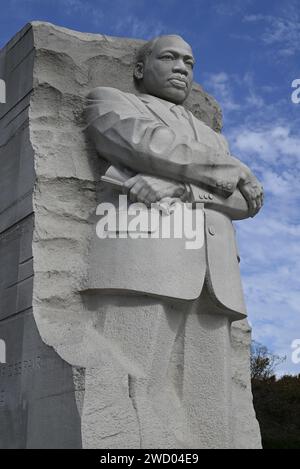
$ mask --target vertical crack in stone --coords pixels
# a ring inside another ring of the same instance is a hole
[[[140,419],[136,401],[133,388],[134,382],[134,377],[129,374],[128,375],[128,391],[129,397],[132,403],[133,408],[136,414],[138,426],[139,434],[139,448],[142,448],[142,432]]]
[[[85,387],[85,368],[74,366],[73,365],[72,370],[74,389],[75,400],[78,411],[80,418],[82,418],[82,412],[84,403]]]

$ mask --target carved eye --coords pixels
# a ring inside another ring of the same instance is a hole
[[[175,58],[170,54],[165,54],[159,58],[163,59],[161,60],[172,60]]]
[[[186,61],[185,60],[185,64],[188,66],[192,69],[194,68],[194,62],[190,60]]]

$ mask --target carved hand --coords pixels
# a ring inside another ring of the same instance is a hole
[[[262,186],[258,180],[252,173],[248,171],[247,173],[243,174],[238,184],[238,188],[246,200],[249,208],[249,213],[252,218],[258,213],[261,208],[263,204],[264,194]]]
[[[131,202],[143,202],[148,206],[152,203],[157,202],[166,197],[171,197],[184,199],[186,194],[186,189],[184,184],[166,179],[156,177],[143,174],[138,174],[124,182],[124,188],[129,194]]]

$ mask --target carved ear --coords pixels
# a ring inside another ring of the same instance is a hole
[[[138,80],[142,80],[144,75],[144,66],[143,62],[138,62],[135,66],[134,73],[134,77]]]

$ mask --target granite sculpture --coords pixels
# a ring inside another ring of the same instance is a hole
[[[135,86],[132,75],[136,56],[144,42],[76,32],[45,23],[34,22],[25,27],[0,53],[0,76],[7,83],[7,102],[1,106],[1,160],[5,169],[1,174],[0,247],[1,304],[0,338],[6,343],[7,364],[0,364],[0,446],[15,448],[212,448],[260,448],[259,430],[253,410],[249,374],[249,351],[250,329],[246,319],[240,281],[232,219],[242,219],[256,212],[261,202],[261,188],[249,169],[230,156],[226,141],[221,135],[221,114],[216,102],[191,80],[191,69],[176,71],[170,96],[155,96],[147,83],[145,90]],[[99,219],[95,211],[102,202],[115,203],[120,193],[100,180],[112,164],[131,171],[124,188],[132,199],[129,204],[167,195],[183,203],[200,203],[199,212],[205,213],[205,244],[197,250],[184,249],[181,239],[99,239],[94,231]],[[129,141],[122,129],[124,114],[129,121],[140,115],[158,130],[159,140],[166,138],[164,151],[154,145],[154,154],[145,153],[141,167]],[[128,151],[111,153],[104,137],[102,109],[99,99],[116,115],[115,123],[108,117],[106,134],[124,142]],[[166,64],[174,61],[182,67],[191,67],[192,51],[180,38],[167,38],[184,52],[184,57],[166,58]],[[182,135],[186,135],[184,148],[192,144],[192,152],[173,152]],[[142,84],[145,71],[139,60],[135,69],[135,79]],[[182,154],[192,166],[194,171],[181,172],[180,167]],[[183,109],[181,98],[184,82],[190,92]],[[201,171],[195,155],[199,151],[207,166]],[[176,158],[165,167],[163,158],[170,154]],[[145,58],[153,65],[155,47]],[[84,113],[87,95],[98,86],[88,97],[89,113]],[[140,191],[142,184],[146,184],[142,199]],[[168,101],[175,105],[175,111],[169,109]],[[168,140],[175,128],[175,140]],[[214,257],[214,248],[223,255]]]
[[[228,365],[226,358],[230,356],[230,326],[232,321],[244,318],[246,314],[241,285],[234,229],[230,220],[254,216],[261,208],[263,201],[263,187],[247,167],[231,155],[224,137],[211,129],[182,107],[192,88],[194,59],[191,47],[179,36],[161,36],[145,44],[137,54],[134,76],[137,86],[137,94],[129,94],[110,87],[97,88],[88,95],[87,118],[89,135],[100,155],[113,165],[128,172],[123,186],[129,197],[129,203],[138,202],[149,206],[166,198],[180,199],[198,204],[197,209],[203,212],[203,225],[196,228],[204,231],[203,242],[196,252],[188,251],[179,240],[120,237],[94,238],[91,249],[90,271],[87,289],[92,293],[96,292],[100,334],[118,350],[130,376],[130,391],[141,427],[141,444],[147,447],[160,444],[170,447],[194,445],[205,446],[214,441],[213,446],[231,447],[230,423],[227,411],[230,406],[230,394],[226,376],[220,379]],[[176,363],[178,351],[174,354],[174,345],[179,332],[185,339],[180,349],[181,360]],[[170,377],[170,363],[178,370],[182,364],[182,356],[184,363],[183,376]],[[201,356],[208,362],[197,373],[191,364]],[[111,194],[105,191],[105,200],[115,204],[116,192],[114,187]],[[210,343],[203,348],[204,334]],[[142,345],[136,337],[140,334],[144,335]],[[216,336],[222,345],[218,346],[214,343]],[[204,373],[209,361],[209,375]],[[210,380],[210,390],[205,389]],[[217,331],[211,332],[217,324]]]

